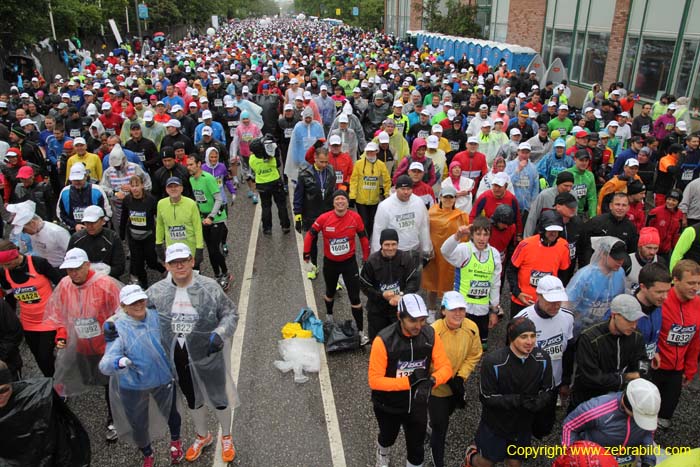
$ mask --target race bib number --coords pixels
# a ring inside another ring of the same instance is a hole
[[[80,137],[81,133],[80,129],[71,129],[69,133],[70,137],[73,138]]]
[[[418,132],[417,137],[420,138],[426,139],[429,135],[428,131],[422,130]]]
[[[235,137],[236,128],[235,127],[231,127],[230,130],[230,137]],[[232,123],[234,122],[230,122],[228,123]]]
[[[182,241],[186,240],[186,231],[185,226],[181,225],[177,226],[172,226],[168,227],[169,234],[171,241],[175,242]]]
[[[587,193],[587,186],[584,184],[573,185],[572,193],[579,199],[586,197]]]
[[[252,133],[244,132],[246,133],[243,133],[241,138],[243,142],[249,143],[250,142],[254,139]]]
[[[140,153],[136,153],[136,154],[141,162],[144,162],[146,159],[145,154],[142,152],[138,152]]]
[[[460,145],[461,144],[457,141],[449,141],[450,147],[452,151],[456,151],[459,149]]]
[[[653,360],[656,352],[656,343],[650,343],[645,345],[645,349],[647,354],[647,358],[650,360]]]
[[[572,260],[573,261],[576,255],[576,245],[575,243],[571,243],[569,244],[568,244],[570,256],[570,260]]]
[[[28,304],[37,303],[42,299],[35,286],[28,286],[26,287],[21,287],[15,288],[13,292],[15,297],[17,300]]]
[[[491,286],[490,282],[488,281],[470,280],[470,287],[468,297],[478,299],[488,296]]]
[[[346,254],[350,252],[350,243],[348,237],[342,238],[335,238],[329,240],[329,247],[330,251],[333,256],[341,256]]]
[[[563,348],[564,338],[562,333],[544,340],[538,341],[538,346],[540,347],[550,355],[551,360],[561,360],[563,357]]]
[[[692,181],[694,173],[694,170],[684,170],[681,176],[681,179],[684,181]]]
[[[73,216],[74,220],[78,222],[82,221],[84,214],[85,207],[78,207],[73,209]]]
[[[223,100],[221,99],[215,99],[214,102],[214,106],[217,107],[223,107]]]
[[[517,187],[524,189],[529,189],[530,185],[530,180],[529,178],[525,176],[520,176],[516,182],[514,182],[514,186]]]
[[[207,198],[205,194],[202,190],[193,190],[195,199],[198,203],[205,203],[207,202]]]
[[[380,289],[383,293],[384,292],[388,291],[393,292],[396,294],[400,293],[400,289],[398,281],[393,283],[389,284],[382,284],[380,285]]]
[[[137,227],[144,227],[147,225],[146,212],[144,211],[131,211],[129,218],[132,226]]]
[[[74,327],[79,338],[83,339],[87,339],[96,337],[101,334],[101,328],[97,319],[95,318],[80,318],[75,321]]]
[[[284,137],[287,138],[291,138],[293,130],[293,128],[285,128],[284,131]]]
[[[174,334],[181,336],[185,336],[191,333],[194,329],[198,316],[193,314],[178,313],[173,315],[171,323],[171,329]]]
[[[568,134],[568,132],[566,128],[559,128],[558,130],[560,134],[560,135],[564,135]]]
[[[684,346],[688,344],[691,340],[695,334],[696,330],[696,325],[686,326],[674,324],[671,327],[667,336],[667,343],[671,345],[680,346]]]
[[[415,369],[427,369],[427,357],[426,359],[405,361],[399,360],[397,364],[396,374],[396,378],[409,377],[413,373]]]
[[[601,321],[609,309],[609,303],[605,302],[596,301],[591,305],[589,313],[589,317],[596,321]]]
[[[632,467],[636,466],[636,459],[634,456],[628,455],[626,456],[614,456],[617,461],[619,467]]]
[[[111,128],[106,128],[105,130],[107,134],[111,136],[115,134],[117,134],[116,133],[115,129]]]
[[[377,188],[378,184],[378,177],[374,176],[363,176],[363,188],[366,190],[372,190]]]
[[[237,125],[237,121],[231,120],[227,122],[228,127],[233,127],[234,129]]]
[[[76,103],[79,102],[80,99],[78,95],[72,95],[71,97],[71,101]]]
[[[529,281],[531,286],[536,288],[540,279],[545,276],[551,274],[550,272],[546,272],[534,270],[532,270],[530,274],[530,281]]]
[[[411,212],[406,213],[395,216],[395,220],[397,225],[399,229],[410,229],[415,228],[415,213]]]
[[[341,171],[336,170],[335,172],[336,178],[336,183],[343,183],[343,172]]]
[[[643,125],[641,128],[641,133],[644,135],[648,134],[650,131],[650,126],[648,125]]]

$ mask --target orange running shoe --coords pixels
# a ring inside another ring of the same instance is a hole
[[[194,442],[187,450],[185,457],[187,461],[192,462],[199,458],[204,448],[205,448],[211,445],[213,441],[213,437],[211,433],[207,433],[206,437],[197,436]]]
[[[235,448],[232,439],[231,435],[223,436],[221,441],[222,445],[222,458],[223,462],[232,462],[235,457]]]

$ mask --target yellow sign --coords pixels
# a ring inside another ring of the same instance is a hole
[[[341,10],[342,9],[338,8],[336,10],[336,15],[339,16],[341,15]]]

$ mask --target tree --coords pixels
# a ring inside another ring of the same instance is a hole
[[[477,8],[474,6],[462,4],[457,0],[447,0],[445,4],[440,0],[425,0],[423,7],[424,18],[428,31],[456,36],[478,38],[482,38],[481,26],[477,25],[476,18]],[[445,14],[440,10],[446,10]]]

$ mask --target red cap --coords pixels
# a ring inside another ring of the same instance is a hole
[[[640,247],[648,245],[660,245],[660,237],[659,233],[657,229],[653,227],[645,227],[640,230],[639,235],[638,246]]]
[[[580,130],[582,131],[578,131],[575,135],[576,138],[586,138],[590,135],[584,130]]]
[[[73,149],[73,141],[71,140],[67,141],[66,141],[63,146],[64,149]]]
[[[29,166],[23,166],[18,170],[17,174],[17,178],[22,179],[26,179],[31,178],[34,174],[33,169]]]

